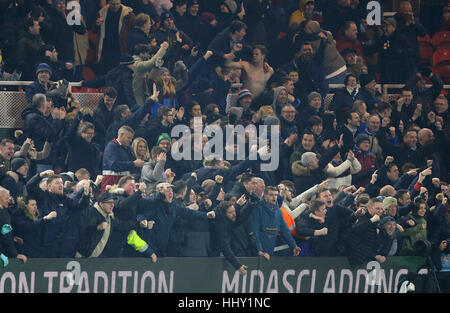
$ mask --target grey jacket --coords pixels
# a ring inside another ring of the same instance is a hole
[[[165,176],[164,171],[165,165],[165,161],[161,160],[156,162],[151,161],[143,166],[141,173],[141,177],[142,181],[146,183],[147,187],[147,192],[151,192],[158,183],[165,182]]]

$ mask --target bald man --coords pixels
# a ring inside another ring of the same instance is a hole
[[[391,196],[391,197],[395,197],[396,193],[396,191],[394,187],[390,185],[386,185],[380,189],[380,196],[386,197]]]
[[[2,235],[0,235],[0,265],[3,261],[3,266],[7,266],[9,258],[14,258],[21,259],[25,264],[27,261],[27,256],[18,253],[14,243],[13,238],[11,223],[11,217],[8,211],[10,195],[9,190],[8,190],[0,186],[0,227]]]
[[[421,146],[425,147],[433,143],[435,138],[433,131],[427,128],[422,128],[418,133],[418,140]]]

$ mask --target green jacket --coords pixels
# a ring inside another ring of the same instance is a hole
[[[414,255],[414,245],[417,241],[422,240],[427,240],[427,232],[426,228],[427,224],[425,218],[421,217],[419,218],[415,218],[417,222],[415,226],[405,229],[404,233],[405,237],[401,250],[400,255]]]
[[[146,82],[147,78],[147,74],[154,68],[156,60],[160,58],[163,58],[167,51],[167,49],[161,47],[158,51],[152,58],[148,60],[144,60],[140,57],[138,55],[134,55],[133,57],[135,61],[135,67],[134,69],[132,86],[135,99],[137,104],[141,105],[145,103],[147,97],[151,95],[148,91]]]

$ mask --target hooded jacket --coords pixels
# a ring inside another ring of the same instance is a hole
[[[296,244],[286,223],[283,218],[282,212],[277,203],[273,206],[269,205],[263,197],[253,211],[251,219],[252,221],[252,227],[256,240],[257,250],[273,255],[278,233],[280,233],[282,237],[288,244],[291,249],[295,249]]]

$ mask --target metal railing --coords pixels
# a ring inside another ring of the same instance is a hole
[[[24,91],[0,91],[0,128],[14,129],[23,127],[23,120],[21,116],[22,111],[26,108],[27,102]],[[81,82],[70,82],[69,87],[74,100],[78,102],[82,106],[86,106],[95,109],[99,100],[103,97],[103,93],[93,92],[73,92],[72,87],[81,87]],[[398,92],[398,90],[405,86],[402,84],[386,84],[384,85],[378,84],[377,87],[388,100],[392,100]],[[0,86],[10,86],[21,87],[29,85],[34,82],[30,81],[0,81]],[[330,92],[324,99],[324,106],[327,107],[332,101],[334,93]],[[336,90],[345,86],[342,84],[329,84],[330,90]],[[444,85],[444,89],[449,90],[450,92],[450,85]],[[389,93],[389,90],[397,90],[395,93]]]

